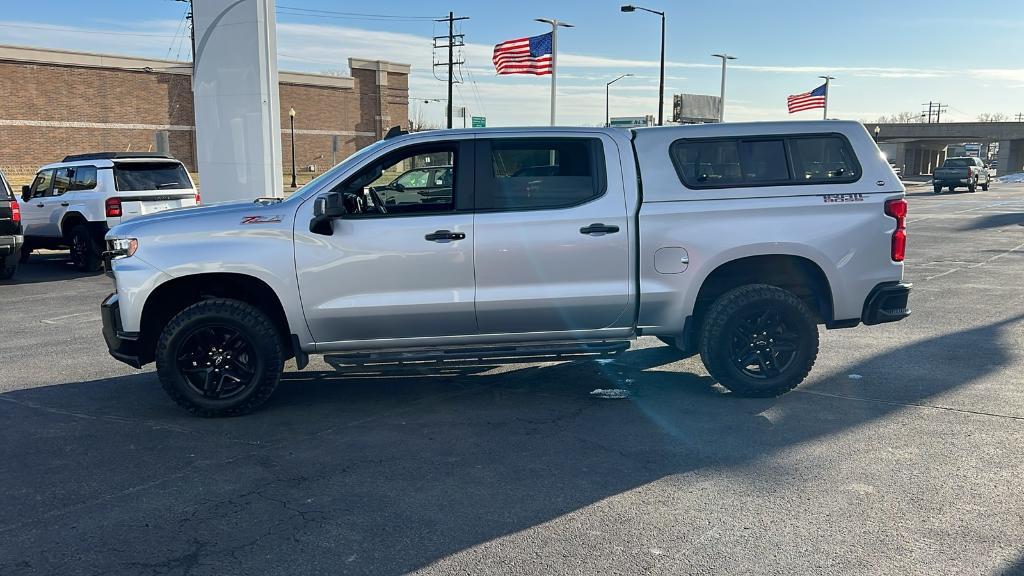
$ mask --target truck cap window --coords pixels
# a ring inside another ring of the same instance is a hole
[[[842,136],[830,134],[819,136],[778,136],[747,138],[677,140],[670,147],[669,153],[678,176],[685,186],[692,189],[792,185],[815,183],[844,183],[856,181],[860,174],[860,167],[847,141]]]
[[[591,138],[519,138],[481,141],[482,150],[478,154],[481,163],[477,169],[477,210],[519,210],[548,209],[574,206],[601,196],[604,192],[604,162],[600,140]]]

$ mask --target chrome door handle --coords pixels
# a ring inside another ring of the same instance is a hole
[[[589,235],[592,234],[607,234],[616,233],[619,231],[619,227],[614,225],[605,225],[601,223],[595,223],[588,226],[580,228],[580,233]]]
[[[454,240],[461,240],[466,238],[465,233],[457,232],[452,232],[448,230],[439,230],[425,235],[425,239],[429,241],[440,242],[446,242]]]

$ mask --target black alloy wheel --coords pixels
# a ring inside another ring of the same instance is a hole
[[[791,366],[796,356],[801,335],[787,324],[780,307],[770,305],[747,315],[739,320],[733,331],[730,352],[730,357],[740,371],[750,377],[760,379],[767,379],[776,377]]]
[[[207,325],[198,328],[181,340],[175,355],[177,367],[187,384],[196,392],[204,397],[212,399],[228,399],[240,394],[253,385],[261,362],[252,345],[239,331],[227,326],[216,326]]]

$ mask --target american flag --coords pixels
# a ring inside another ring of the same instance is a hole
[[[552,34],[548,33],[528,38],[522,38],[506,41],[495,46],[492,59],[498,74],[519,74],[550,75],[552,68]]]
[[[811,91],[800,94],[787,96],[788,110],[790,114],[801,111],[818,108],[825,108],[825,104],[827,84],[824,84]]]

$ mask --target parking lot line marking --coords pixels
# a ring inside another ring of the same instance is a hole
[[[961,268],[954,268],[938,274],[924,278],[928,281],[947,275],[957,271],[961,270]]]
[[[55,324],[59,321],[64,320],[71,318],[88,315],[93,316],[98,320],[101,317],[93,312],[83,312],[81,313],[76,313],[42,320],[39,322],[46,324]]]
[[[981,262],[974,264],[968,267],[971,269],[981,266],[990,262],[996,259],[1018,250],[1024,247],[1024,243],[1021,244],[1010,249],[995,255]]]

